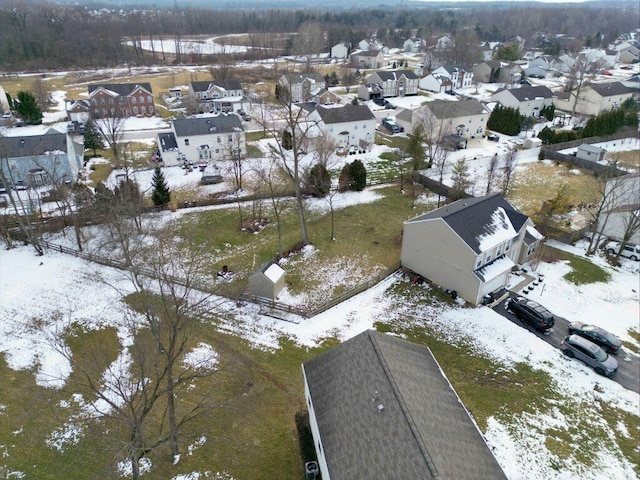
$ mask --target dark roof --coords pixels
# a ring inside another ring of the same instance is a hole
[[[329,473],[334,479],[364,479],[428,480],[433,478],[464,480],[502,480],[506,477],[428,348],[402,339],[369,330],[306,362],[303,367]]]
[[[239,80],[231,79],[232,80],[210,81],[195,81],[191,82],[192,87],[194,91],[199,92],[204,91],[208,91],[211,87],[213,85],[217,86],[225,90],[241,90],[242,88],[241,84]]]
[[[515,231],[518,233],[527,220],[527,216],[517,211],[515,207],[499,194],[493,194],[488,196],[462,199],[445,206],[409,220],[411,222],[441,218],[449,225],[452,230],[478,254],[482,253],[481,242],[483,238],[494,233],[496,228],[508,228],[506,223],[496,224],[495,213],[501,209],[505,212],[507,218],[499,218],[503,223],[508,220]]]
[[[353,105],[349,104],[342,107],[326,108],[321,106],[317,106],[316,110],[325,124],[331,124],[340,123],[373,119],[375,117],[369,108],[365,105]]]
[[[601,96],[604,97],[633,93],[635,89],[626,86],[620,82],[616,82],[598,83],[590,83],[589,86],[597,93]]]
[[[160,149],[163,151],[167,151],[174,150],[178,149],[177,141],[173,132],[166,133],[158,133],[158,137]]]
[[[487,113],[485,107],[477,99],[468,99],[466,100],[455,101],[443,100],[435,100],[431,102],[428,102],[423,106],[428,109],[436,118],[441,119],[456,118]]]
[[[28,136],[4,137],[0,138],[0,158],[33,157],[46,154],[44,152],[62,152],[67,153],[67,135],[63,133],[48,133],[48,134]]]
[[[546,98],[551,98],[555,95],[548,87],[544,86],[522,86],[519,88],[515,88],[507,89],[517,100],[521,102],[523,101],[532,100],[539,97]],[[504,91],[505,89],[501,90]]]
[[[192,118],[181,118],[173,121],[174,131],[178,137],[182,137],[192,135],[203,135],[225,133],[244,132],[238,115],[219,115],[219,116]]]
[[[381,70],[383,71],[377,71],[375,72],[381,80],[385,81],[390,80],[396,80],[403,76],[409,79],[418,79],[417,75],[411,70],[403,70],[387,71]]]
[[[132,83],[110,84],[92,84],[88,86],[88,93],[90,94],[99,88],[103,88],[114,92],[121,96],[127,96],[134,92],[138,87],[142,87],[150,93],[152,93],[152,89],[150,83],[146,82],[144,83]]]
[[[381,51],[382,50],[376,49],[370,49],[372,50],[364,51],[357,52],[353,54],[352,53],[352,57],[359,57],[357,56],[364,57],[375,57],[379,55]]]

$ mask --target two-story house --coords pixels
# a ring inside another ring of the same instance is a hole
[[[195,81],[190,83],[188,93],[189,101],[194,107],[196,112],[205,113],[232,112],[243,109],[243,105],[244,95],[242,85],[238,80],[232,79],[228,80]]]
[[[100,117],[119,117],[142,116],[152,116],[156,114],[156,110],[152,90],[150,83],[124,83],[122,84],[92,84],[88,86],[89,101],[92,115]]]
[[[537,118],[545,107],[549,107],[557,102],[557,97],[550,89],[545,86],[523,86],[519,88],[505,88],[497,90],[491,97],[492,102],[499,102],[502,106],[517,109],[519,110],[521,115]]]
[[[346,42],[341,42],[331,47],[330,58],[340,60],[345,60],[349,57],[350,49],[351,51],[350,45]]]
[[[522,78],[522,67],[515,63],[502,62],[497,60],[487,60],[489,61],[484,61],[474,66],[473,71],[474,78],[477,82],[488,83],[493,83],[518,84]]]
[[[609,179],[606,184],[603,200],[603,212],[598,216],[597,232],[603,236],[620,241],[625,240],[629,243],[640,245],[640,229],[636,227],[640,222],[640,173],[635,173]]]
[[[326,107],[318,106],[307,115],[308,122],[315,122],[324,135],[333,138],[339,148],[346,149],[351,146],[355,146],[364,149],[368,149],[373,142],[375,137],[375,128],[376,124],[375,117],[369,108],[365,105],[354,105],[348,104],[341,107]]]
[[[363,85],[358,88],[358,97],[367,100],[374,98],[387,97],[402,97],[410,95],[416,95],[418,91],[419,80],[416,74],[410,70],[396,70],[394,71],[378,71],[371,74],[366,77]]]
[[[419,80],[419,88],[425,90],[437,92],[451,91],[455,89],[470,87],[473,85],[473,73],[471,69],[463,66],[449,65],[445,65],[435,69],[428,75]]]
[[[246,141],[240,118],[234,114],[219,114],[221,115],[193,118],[180,118],[172,121],[172,132],[162,132],[158,134],[158,145],[162,160],[166,166],[179,165],[185,162],[196,162],[205,163],[232,158],[237,155],[246,156]]]
[[[484,296],[501,289],[508,283],[508,276],[513,267],[529,261],[543,239],[529,218],[520,212],[500,194],[495,194],[482,197],[462,199],[430,212],[408,220],[404,224],[401,257],[401,262],[403,266],[442,287],[453,291],[473,305],[481,303]]]
[[[7,160],[0,161],[3,174],[9,183],[17,188],[28,187],[38,187],[46,185],[59,186],[63,184],[71,185],[77,181],[79,172],[83,164],[84,144],[73,140],[82,140],[81,136],[73,138],[67,134],[58,132],[52,129],[48,133],[40,135],[0,137],[0,157]]]
[[[413,110],[405,110],[396,115],[396,122],[409,133],[417,123],[422,123],[428,127],[434,136],[458,135],[462,137],[469,138],[479,137],[483,135],[486,129],[489,113],[480,101],[473,99],[456,101],[438,100],[428,102]]]
[[[403,48],[404,52],[411,53],[416,53],[421,52],[426,44],[422,38],[413,37],[406,40],[403,44]]]
[[[326,88],[326,84],[325,77],[320,74],[295,74],[285,74],[280,77],[278,81],[280,87],[285,88],[289,91],[291,100],[294,103],[306,102],[310,100],[321,91]]]
[[[369,49],[369,50],[351,53],[351,64],[354,68],[365,69],[374,69],[381,68],[384,63],[384,52],[380,49]]]
[[[576,113],[587,115],[597,115],[603,112],[610,111],[618,108],[628,99],[633,97],[636,90],[621,83],[617,82],[595,83],[591,83],[585,86],[579,96],[576,105]],[[576,98],[574,93],[569,92],[569,94],[559,97],[556,105],[559,109],[571,112]]]

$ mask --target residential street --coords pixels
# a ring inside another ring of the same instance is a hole
[[[509,299],[520,295],[510,291],[509,297],[495,306],[493,310],[513,322],[521,326],[540,338],[546,341],[553,346],[559,348],[563,339],[568,335],[568,326],[570,321],[554,314],[556,323],[550,335],[546,335],[536,330],[531,326],[521,321],[514,315],[506,311],[506,306]],[[636,393],[640,393],[640,358],[636,355],[631,354],[623,347],[622,352],[613,357],[618,361],[619,367],[618,372],[611,380],[615,381],[624,387]],[[578,360],[566,358],[566,361],[578,362]]]

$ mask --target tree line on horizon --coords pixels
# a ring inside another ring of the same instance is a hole
[[[428,44],[444,34],[459,35],[473,33],[480,42],[507,41],[516,36],[526,39],[526,48],[541,46],[551,51],[574,50],[583,46],[605,46],[622,33],[637,29],[638,7],[570,5],[511,6],[470,6],[466,8],[437,9],[431,6],[386,8],[354,8],[336,11],[305,9],[238,9],[228,10],[201,8],[166,9],[94,10],[85,5],[66,5],[43,2],[34,3],[17,0],[7,0],[0,8],[0,70],[15,71],[82,67],[94,68],[121,64],[142,65],[165,63],[215,63],[217,57],[194,52],[144,51],[141,42],[163,40],[178,45],[182,40],[195,35],[221,35],[248,32],[250,49],[247,58],[285,54],[294,47],[293,34],[304,25],[314,24],[324,31],[325,51],[338,42],[345,41],[355,44],[375,33],[383,45],[400,48],[405,39],[416,36],[426,39]],[[500,9],[500,24],[496,23],[496,9]],[[563,33],[562,39],[552,38],[557,33]]]

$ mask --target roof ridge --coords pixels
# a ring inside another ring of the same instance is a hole
[[[370,331],[368,335],[375,353],[379,360],[386,376],[397,399],[403,414],[422,454],[428,469],[431,473],[433,478],[438,478],[439,474],[419,431],[415,421],[412,416],[396,382],[378,344],[377,338],[373,335],[374,331]]]

